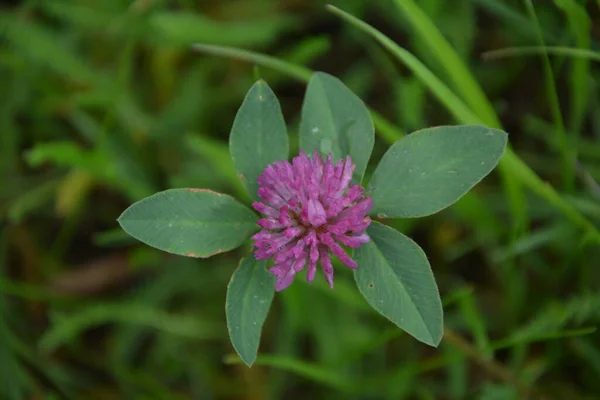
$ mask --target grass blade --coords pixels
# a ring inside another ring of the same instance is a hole
[[[531,26],[528,19],[507,2],[502,0],[472,0],[482,9],[493,15],[495,19],[499,20],[507,25],[509,29],[519,33],[524,37],[535,40],[536,36],[535,28]],[[544,39],[549,42],[555,43],[559,41],[556,32],[544,31]]]
[[[309,363],[285,356],[267,355],[260,355],[256,360],[255,365],[259,365],[270,366],[279,369],[291,372],[308,380],[320,383],[335,389],[346,392],[354,391],[355,385],[350,377],[346,377],[331,369],[315,364]],[[226,356],[225,362],[229,364],[234,364],[242,362],[237,355]]]
[[[221,46],[198,43],[192,46],[193,50],[206,54],[242,60],[275,70],[281,73],[303,82],[308,82],[312,74],[311,70],[305,67],[286,62],[271,56],[245,50],[233,47]]]
[[[569,93],[570,101],[572,108],[570,113],[568,126],[571,131],[579,132],[586,114],[590,92],[588,82],[590,78],[590,64],[588,60],[579,58],[571,60],[572,65],[569,78],[570,82]],[[575,43],[578,48],[590,48],[591,21],[584,7],[573,0],[554,0],[554,2],[565,14],[569,23],[570,28],[575,39]]]
[[[482,58],[485,60],[497,60],[505,58],[514,57],[537,55],[543,54],[563,56],[600,62],[600,52],[587,49],[556,46],[524,46],[520,47],[511,47],[489,51],[482,53]]]
[[[460,93],[467,104],[483,121],[487,125],[494,128],[502,128],[494,109],[481,88],[468,69],[450,44],[443,36],[433,22],[419,7],[413,0],[394,0],[396,6],[403,11],[408,20],[419,36],[427,45],[432,51],[432,53],[443,68],[445,68],[453,85],[458,93]]]
[[[543,333],[522,338],[519,337],[515,338],[509,338],[496,341],[490,344],[490,350],[498,350],[515,346],[526,344],[559,339],[573,337],[588,335],[596,332],[596,327],[586,327],[584,328],[567,330],[555,332]]]
[[[559,146],[562,165],[563,185],[568,191],[572,191],[574,187],[574,167],[575,159],[570,148],[562,115],[556,87],[554,80],[554,76],[548,55],[543,53],[544,76],[552,114],[556,130],[556,139],[560,146]],[[545,45],[541,29],[533,4],[530,0],[523,0],[531,20],[536,29],[538,40],[543,47]]]
[[[199,340],[212,339],[216,337],[220,337],[221,333],[212,321],[201,321],[195,317],[173,314],[140,304],[114,303],[116,304],[100,304],[88,307],[72,316],[61,319],[51,327],[40,339],[39,346],[43,351],[51,351],[78,338],[85,331],[96,326],[109,323],[120,323],[133,324],[151,327],[159,331],[186,338],[191,338]]]
[[[493,356],[492,352],[488,349],[489,345],[489,339],[485,323],[486,322],[477,306],[476,300],[472,291],[470,295],[462,297],[459,305],[462,316],[470,330],[479,351],[487,357],[491,357]]]

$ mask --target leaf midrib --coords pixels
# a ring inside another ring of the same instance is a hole
[[[136,222],[154,222],[169,223],[174,224],[174,223],[186,225],[197,225],[195,224],[204,225],[255,225],[256,221],[249,222],[245,221],[228,221],[224,222],[220,221],[206,221],[198,220],[200,221],[192,220],[180,220],[168,219],[164,220],[160,219],[122,219],[124,220],[119,219],[119,223]]]
[[[318,85],[317,89],[320,93],[319,94],[325,101],[326,105],[327,123],[329,128],[333,134],[333,135],[327,137],[332,140],[332,150],[333,150],[339,153],[338,145],[335,141],[335,139],[338,135],[338,128],[336,124],[330,99],[321,78],[317,77],[315,81]],[[308,130],[312,129],[309,125]],[[333,146],[337,147],[334,150]]]
[[[240,271],[240,269],[244,262],[253,262],[253,264],[250,272],[249,270],[250,277],[244,285],[240,288],[239,292],[243,293],[239,300],[235,301],[231,301],[228,297],[228,305],[227,303],[228,313],[237,304],[241,304],[240,317],[240,332],[237,333],[236,337],[240,339],[233,344],[245,363],[249,365],[253,364],[256,360],[256,354],[250,354],[252,362],[247,361],[248,356],[247,351],[254,347],[249,338],[250,336],[243,333],[249,317],[247,310],[249,306],[249,298],[251,300],[249,291],[253,284],[258,278],[256,273],[256,268],[262,268],[262,264],[263,262],[255,260],[248,260],[247,258],[242,260],[234,275],[233,280]],[[235,332],[235,326],[229,326],[230,332]],[[259,331],[259,341],[260,339],[260,329]],[[256,327],[259,328],[258,322]],[[262,327],[263,320],[260,327]],[[251,324],[247,326],[254,326]],[[253,257],[251,254],[249,257]],[[228,319],[228,325],[230,320]]]
[[[386,265],[390,268],[394,276],[398,278],[396,281],[398,284],[407,295],[407,297],[411,300],[410,304],[414,307],[419,318],[420,323],[425,327],[425,329],[429,336],[429,340],[433,343],[434,341],[432,333],[429,328],[422,316],[420,311],[414,302],[414,300],[399,277],[395,272],[391,265],[381,250],[380,250],[378,245],[373,240],[373,244],[376,250],[379,257],[384,260]]]
[[[241,323],[242,327],[246,326],[248,319],[248,313],[246,312],[248,305],[249,290],[252,286],[252,284],[255,279],[255,269],[259,262],[254,260],[252,268],[250,272],[250,278],[244,288],[244,294],[242,302],[242,312]],[[244,349],[247,350],[252,344],[249,339],[250,335],[241,334],[241,336]],[[255,361],[257,355],[252,355],[254,359],[253,362]],[[253,258],[253,255],[248,256]],[[256,326],[258,327],[258,323]]]

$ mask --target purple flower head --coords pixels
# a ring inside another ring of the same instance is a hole
[[[316,150],[311,159],[302,150],[300,155],[294,158],[292,162],[284,161],[275,162],[267,167],[257,181],[259,185],[258,194],[263,201],[253,203],[253,208],[266,216],[257,222],[263,229],[252,237],[256,249],[255,258],[259,260],[273,258],[275,263],[270,272],[277,276],[276,290],[280,291],[286,288],[293,282],[295,275],[307,265],[307,280],[311,283],[315,276],[317,264],[319,260],[326,278],[332,288],[334,274],[331,259],[331,253],[338,257],[341,262],[351,268],[357,268],[357,264],[339,244],[357,248],[371,239],[365,232],[371,221],[367,214],[374,205],[370,196],[364,196],[364,189],[359,185],[349,186],[355,166],[352,162],[350,156],[333,164],[331,153],[324,162]]]

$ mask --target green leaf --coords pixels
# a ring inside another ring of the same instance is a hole
[[[285,123],[277,97],[265,82],[261,80],[252,86],[237,114],[232,127],[229,144],[230,153],[236,170],[252,197],[256,199],[258,186],[256,181],[264,169],[274,161],[287,160],[289,152],[289,143]]]
[[[393,229],[374,221],[367,231],[372,240],[354,251],[354,257],[359,266],[354,273],[359,290],[373,308],[419,341],[435,347],[439,344],[443,331],[443,310],[436,283],[426,256],[422,249],[408,237]]]
[[[476,125],[464,125],[462,126],[445,126],[421,130],[403,138],[394,144],[386,153],[377,167],[370,182],[368,191],[372,194],[374,202],[372,213],[384,217],[420,217],[432,214],[454,203],[477,183],[492,171],[499,161],[507,145],[507,134],[502,131]]]
[[[241,260],[239,267],[234,273],[228,286],[226,305],[227,324],[231,341],[240,358],[250,367],[256,359],[260,340],[261,330],[268,313],[274,294],[275,277],[266,270],[267,260],[257,261],[252,254]]]
[[[150,196],[130,206],[118,219],[121,226],[127,233],[146,244],[167,252],[193,257],[207,257],[238,247],[257,227],[255,214],[230,196],[203,189],[170,189]]]
[[[310,79],[303,105],[299,136],[301,149],[310,154],[315,150],[325,155],[332,153],[335,162],[349,154],[356,165],[354,173],[354,181],[360,182],[364,173],[374,145],[374,127],[368,110],[362,101],[355,95],[337,78],[317,71]]]

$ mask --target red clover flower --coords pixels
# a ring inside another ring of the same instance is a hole
[[[300,155],[294,158],[291,163],[287,161],[279,161],[267,166],[257,180],[259,185],[258,194],[263,201],[253,203],[253,208],[267,217],[257,221],[263,229],[252,237],[256,249],[255,258],[259,260],[273,258],[275,263],[270,272],[277,276],[276,290],[280,291],[288,287],[293,281],[296,273],[302,271],[307,263],[307,281],[312,282],[315,276],[317,263],[319,261],[329,285],[333,288],[333,278],[334,274],[330,254],[337,256],[342,263],[353,269],[358,267],[357,263],[347,254],[340,244],[356,249],[371,239],[365,232],[371,221],[367,214],[373,206],[372,197],[364,195],[364,189],[358,184],[349,187],[355,167],[349,156],[334,164],[330,153],[324,162],[316,150],[311,159],[302,150]]]

